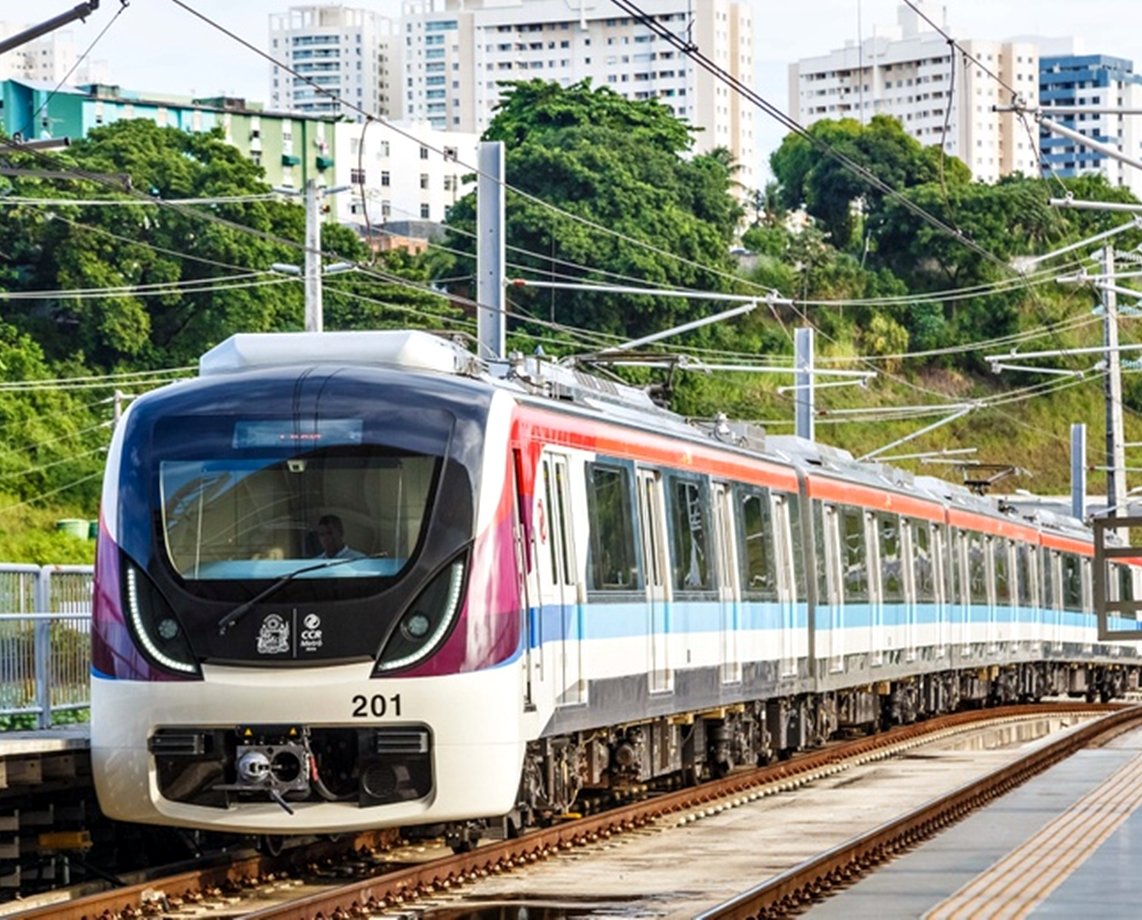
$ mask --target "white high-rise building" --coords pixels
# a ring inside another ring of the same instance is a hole
[[[436,0],[432,2],[405,2],[399,33],[392,47],[393,60],[400,59],[403,93],[400,111],[405,117],[425,120],[441,129],[483,133],[501,97],[501,82],[538,79],[556,81],[564,87],[589,78],[595,86],[605,86],[630,99],[656,99],[700,130],[695,147],[700,152],[726,147],[741,167],[736,180],[749,189],[755,185],[754,109],[751,105],[664,40],[606,0]],[[705,56],[746,84],[752,84],[754,75],[752,10],[749,3],[738,0],[642,0],[641,8],[678,34],[689,35]]]
[[[789,114],[806,127],[819,120],[850,118],[866,123],[877,113],[897,117],[907,133],[926,146],[936,145],[965,162],[974,178],[990,182],[1010,174],[1039,175],[1039,144],[1036,130],[1013,113],[995,112],[992,107],[1012,102],[996,77],[1019,92],[1027,106],[1037,105],[1039,90],[1039,53],[1035,42],[971,40],[959,42],[976,63],[964,60],[937,31],[921,32],[922,21],[914,10],[901,4],[896,29],[879,29],[870,37],[823,56],[803,59],[789,66]]]
[[[298,79],[274,64],[270,68],[270,107],[275,110],[328,115],[342,115],[362,122],[365,118],[357,109],[373,115],[388,114],[381,88],[381,43],[392,22],[371,11],[331,5],[293,6],[288,12],[270,15],[269,53],[306,79]]]
[[[57,85],[63,83],[73,86],[108,82],[108,70],[106,61],[80,60],[80,50],[71,30],[54,31],[0,55],[0,80],[17,79],[36,81]],[[0,38],[8,38],[29,28],[28,24],[0,21]]]
[[[270,53],[333,90],[388,118],[425,122],[437,129],[481,134],[487,127],[502,94],[501,81],[548,79],[565,86],[587,79],[631,99],[656,99],[699,129],[696,151],[727,148],[741,167],[735,178],[745,188],[755,187],[755,109],[720,81],[606,0],[405,0],[391,18],[343,7],[299,7],[271,18]],[[679,34],[688,34],[707,57],[746,84],[753,83],[753,26],[750,3],[740,0],[645,0],[640,6]],[[315,98],[312,89],[275,70],[271,77],[271,107],[327,113],[335,111],[327,100]],[[354,81],[358,66],[368,67],[367,47],[371,47],[378,89],[370,106],[370,83]]]
[[[339,124],[335,126],[335,147],[339,152],[330,185],[348,186],[348,190],[335,196],[338,221],[345,224],[372,225],[413,221],[444,222],[451,206],[472,188],[479,138],[468,132],[443,132],[425,123],[387,121],[383,124]]]

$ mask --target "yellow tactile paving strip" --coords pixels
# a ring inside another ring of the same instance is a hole
[[[1078,868],[1142,803],[1142,758],[1140,754],[1114,772],[1107,779],[1045,825],[1034,835],[927,913],[926,920],[961,920],[965,918],[1022,918],[1027,916]]]

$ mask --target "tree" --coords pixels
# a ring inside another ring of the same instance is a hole
[[[631,102],[607,88],[593,89],[587,81],[565,88],[553,83],[534,81],[511,85],[483,139],[506,142],[508,263],[513,272],[533,277],[580,281],[640,283],[653,286],[724,291],[731,266],[727,251],[743,211],[730,193],[734,166],[724,151],[691,156],[692,131],[658,101]],[[512,294],[514,313],[623,337],[637,337],[712,312],[710,305],[673,298],[558,291],[535,294],[525,289]],[[472,253],[476,207],[472,194],[458,202],[451,212],[446,247]],[[437,266],[441,274],[466,274],[474,270],[471,256]]]
[[[857,210],[874,214],[889,198],[882,188],[870,182],[853,169],[855,165],[876,176],[882,185],[902,194],[915,185],[937,182],[943,188],[954,188],[970,182],[970,173],[965,165],[955,157],[946,157],[938,147],[924,147],[905,132],[898,120],[878,114],[865,126],[852,119],[817,121],[808,130],[808,137],[791,133],[771,156],[771,167],[780,184],[782,201],[789,208],[803,207],[820,222],[838,248],[847,248],[853,243]]]

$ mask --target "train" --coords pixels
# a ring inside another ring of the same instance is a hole
[[[484,835],[512,833],[568,815],[590,796],[700,781],[853,733],[870,732],[961,708],[1066,695],[1108,699],[1139,688],[1139,643],[1100,641],[1092,608],[1093,544],[1084,522],[878,463],[856,461],[845,451],[721,418],[690,421],[659,406],[643,390],[537,355],[485,363],[451,337],[415,331],[236,334],[201,357],[198,376],[142,395],[124,411],[109,447],[96,556],[92,632],[92,766],[100,807],[117,820],[246,834],[318,834],[390,827],[441,832],[459,850]],[[1124,558],[1109,563],[1112,600],[1139,597],[1138,566]],[[1111,626],[1134,629],[1132,614],[1117,612]]]

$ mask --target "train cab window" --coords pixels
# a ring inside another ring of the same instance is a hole
[[[593,590],[636,590],[639,586],[638,568],[633,527],[634,518],[630,471],[624,467],[590,464],[588,479],[588,509],[590,536],[587,570],[589,587]]]
[[[1081,611],[1083,607],[1083,590],[1080,557],[1072,553],[1061,553],[1062,569],[1062,592],[1063,610]]]
[[[904,589],[902,565],[902,549],[900,535],[900,518],[896,515],[880,513],[876,516],[879,541],[881,572],[882,601],[890,603],[901,603],[904,599]]]
[[[869,598],[867,568],[867,554],[865,537],[864,514],[860,508],[844,507],[842,521],[843,528],[842,535],[843,542],[844,566],[843,592],[846,602],[867,602]]]
[[[707,501],[703,482],[695,480],[671,477],[669,481],[669,517],[673,586],[676,591],[707,590],[711,588],[708,542],[709,537]]]
[[[996,604],[1007,606],[1011,604],[1010,565],[1009,557],[1010,542],[1005,538],[996,537],[992,539],[995,589],[996,595]]]
[[[747,595],[764,599],[777,599],[777,589],[774,552],[774,537],[768,490],[750,491],[740,496],[740,517],[743,537],[744,589]]]
[[[912,519],[910,523],[912,534],[913,568],[918,603],[937,603],[936,573],[931,546],[931,535],[930,526],[927,521]]]
[[[431,454],[367,443],[368,420],[319,419],[311,432],[295,433],[293,420],[262,419],[214,421],[214,430],[198,419],[196,435],[180,434],[174,418],[157,427],[156,442],[169,455],[158,462],[162,536],[169,561],[180,577],[189,582],[279,578],[287,575],[303,579],[391,577],[402,571],[416,553],[429,515],[450,424],[425,415],[422,443],[431,447]]]

